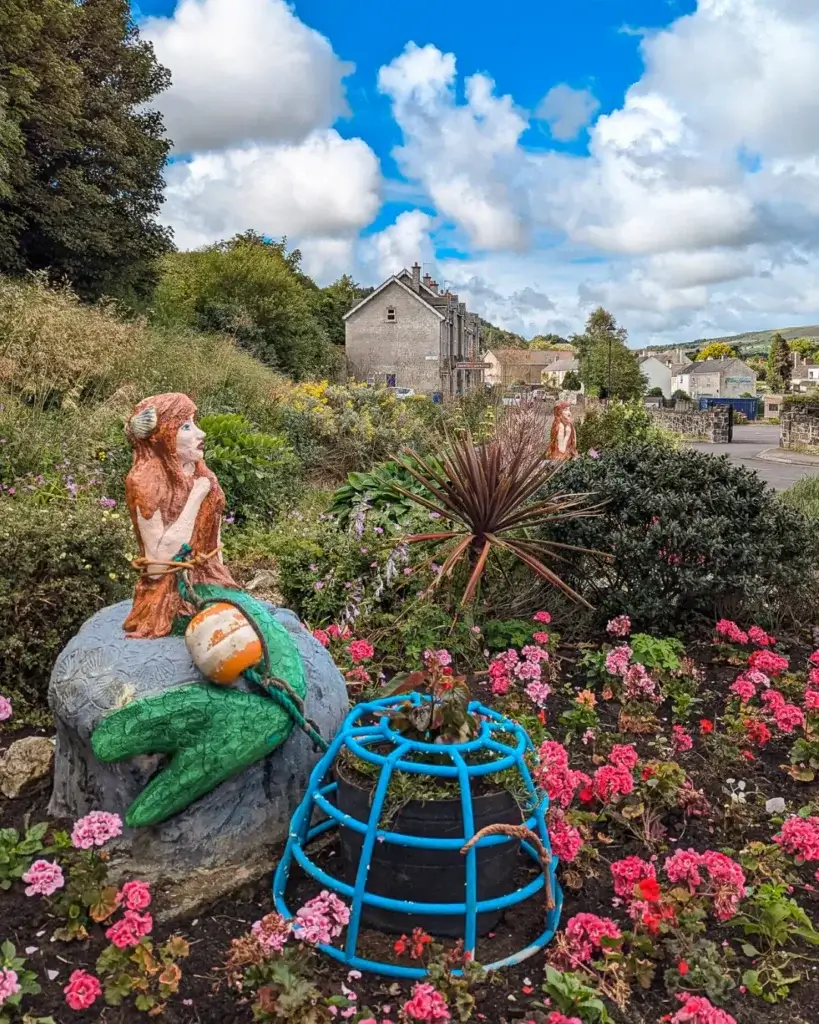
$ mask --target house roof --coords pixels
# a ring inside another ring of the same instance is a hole
[[[658,358],[654,355],[648,355],[641,357],[638,361],[641,366],[644,362],[653,361],[658,363],[665,368],[668,364],[664,362]]]
[[[565,358],[556,361],[548,366],[548,372],[564,372],[573,371],[577,372],[579,369],[579,361],[576,359],[571,359]]]
[[[741,370],[752,374],[756,373],[745,362],[737,358],[728,358],[724,359],[709,359],[690,363],[678,372],[685,375],[696,375],[728,372]]]
[[[554,360],[554,351],[546,350],[537,350],[513,348],[493,349],[487,352],[495,357],[499,363],[509,365],[520,365],[541,366],[554,365],[558,360]]]
[[[366,304],[370,302],[390,285],[395,284],[414,298],[420,303],[432,312],[441,320],[446,320],[445,316],[422,296],[416,292],[401,279],[401,274],[394,275],[387,279],[369,295],[363,299],[343,316],[344,320],[348,319],[351,315],[359,310]]]

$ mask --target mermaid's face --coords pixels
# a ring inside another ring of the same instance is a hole
[[[181,425],[177,433],[176,445],[177,455],[183,466],[194,464],[204,458],[204,443],[205,433],[195,423],[191,417]]]

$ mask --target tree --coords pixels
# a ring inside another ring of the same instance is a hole
[[[578,374],[573,370],[568,370],[563,378],[562,389],[568,391],[579,391],[582,385]]]
[[[156,259],[171,248],[170,231],[154,222],[162,200],[162,172],[170,148],[160,114],[147,106],[170,82],[170,74],[157,63],[151,44],[140,41],[127,0],[3,0],[0,6],[0,86],[5,92],[5,126],[0,131],[0,156],[7,166],[5,194],[0,194],[0,273],[17,274],[45,269],[55,279],[69,280],[83,297],[146,295],[154,285]]]
[[[788,348],[792,353],[796,353],[807,359],[813,358],[819,351],[819,339],[814,337],[805,337],[792,340],[788,342]]]
[[[663,397],[663,391],[661,387],[657,386],[650,388],[646,393],[647,397]]]
[[[690,397],[688,393],[681,389],[678,389],[673,392],[672,397],[673,399],[678,400],[689,401]]]
[[[334,344],[343,347],[345,343],[345,324],[343,317],[359,302],[373,291],[373,287],[364,287],[356,283],[350,275],[345,274],[335,282],[323,288],[318,288],[309,277],[302,275],[305,284],[308,288],[312,286],[314,308],[316,315],[323,325],[330,341]]]
[[[613,315],[600,306],[588,318],[584,335],[574,335],[573,342],[577,350],[580,364],[579,377],[589,394],[625,400],[642,396],[647,380],[640,370],[636,354],[627,348],[627,331],[618,325]]]
[[[701,349],[696,356],[696,361],[703,361],[709,359],[732,358],[736,358],[738,354],[735,348],[724,342],[711,342]]]
[[[316,285],[300,271],[300,251],[286,252],[286,239],[274,243],[251,231],[198,251],[172,253],[165,257],[153,304],[153,318],[160,325],[170,327],[185,326],[198,330],[232,334],[240,345],[266,363],[296,378],[336,372],[339,358],[337,348],[330,343],[324,326],[314,310]]]
[[[557,334],[551,333],[544,335],[537,335],[533,337],[529,345],[530,349],[535,350],[547,350],[559,348],[562,349],[571,349],[571,346],[567,340]]]
[[[792,359],[787,343],[782,335],[778,332],[772,336],[767,368],[767,381],[770,391],[774,393],[781,393],[789,391]]]

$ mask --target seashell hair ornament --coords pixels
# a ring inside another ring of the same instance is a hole
[[[131,417],[128,424],[128,431],[136,440],[145,440],[155,431],[158,423],[158,418],[156,410],[153,406],[148,406]]]

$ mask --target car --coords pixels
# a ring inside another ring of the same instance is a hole
[[[391,388],[397,400],[402,400],[414,396],[415,392],[413,388],[399,387]]]

